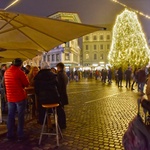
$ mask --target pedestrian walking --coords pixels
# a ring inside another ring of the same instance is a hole
[[[58,120],[58,122],[60,126],[61,129],[65,129],[66,127],[66,115],[64,110],[64,106],[68,104],[68,99],[67,90],[68,78],[64,70],[65,68],[63,67],[65,67],[63,63],[59,62],[61,63],[58,63],[56,67],[57,67],[57,73],[58,85],[58,89],[60,96],[60,100],[62,109],[59,109],[58,111],[58,115],[61,116],[61,120]]]
[[[138,91],[142,93],[140,94],[144,94],[144,90],[143,92],[146,81],[146,76],[145,67],[142,68],[138,70],[140,71],[137,72],[138,84]]]
[[[108,83],[111,84],[112,82],[112,71],[110,67],[109,66],[108,73]]]
[[[95,72],[95,80],[97,80],[99,73],[97,69]]]
[[[114,72],[115,77],[115,81],[117,85],[118,83],[118,70],[117,68]]]
[[[133,81],[131,86],[131,90],[134,90],[134,84],[137,83],[137,68],[135,68],[133,74],[132,79],[133,77]]]
[[[122,83],[123,77],[122,67],[121,66],[118,70],[117,75],[118,73],[118,87],[122,87]]]
[[[128,68],[125,72],[126,86],[126,88],[130,88],[131,82],[131,76],[132,72],[130,67],[128,67]]]

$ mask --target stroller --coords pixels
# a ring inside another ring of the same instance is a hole
[[[122,143],[124,147],[125,150],[150,150],[150,131],[148,130],[148,126],[150,122],[150,118],[148,114],[148,117],[147,115],[150,111],[150,101],[148,101],[145,99],[140,98],[137,100],[138,106],[138,112],[134,119],[130,122],[127,130],[123,136]],[[145,116],[144,121],[142,118],[140,113],[140,109],[141,105],[143,107],[143,111]]]

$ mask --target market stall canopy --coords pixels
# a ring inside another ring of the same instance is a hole
[[[2,51],[4,54],[8,49],[9,50],[16,51],[21,51],[26,50],[32,53],[35,49],[37,53],[38,52],[48,51],[57,46],[61,44],[82,36],[92,32],[97,31],[102,29],[102,27],[98,27],[84,24],[71,22],[59,20],[48,18],[32,16],[24,14],[17,13],[4,11],[5,10],[0,10],[0,52],[1,50],[5,49],[6,51]],[[30,58],[30,55],[26,55],[26,56]],[[0,53],[0,57],[1,55],[1,51]]]

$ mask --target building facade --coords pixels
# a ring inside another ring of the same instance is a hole
[[[83,36],[82,43],[82,52],[81,57],[83,68],[83,70],[99,70],[103,68],[107,68],[108,64],[108,52],[109,54],[112,38],[112,30],[108,28],[105,29],[107,30],[102,30],[91,33],[87,35]]]
[[[74,40],[68,42],[60,45],[56,47],[48,52],[43,54],[42,59],[42,61],[44,61],[48,63],[50,67],[50,68],[55,67],[56,67],[57,63],[62,62],[65,64],[66,70],[67,71],[71,70],[75,70],[79,65],[80,67],[80,52],[81,50],[79,46],[79,42],[78,39],[74,39]],[[50,16],[49,17],[49,18],[60,19],[62,20],[74,22],[81,23],[80,19],[78,15],[79,14],[73,13],[59,12]]]
[[[31,59],[28,59],[23,62],[23,66],[30,65],[31,66],[35,66],[39,67],[41,65],[42,55],[39,55]]]

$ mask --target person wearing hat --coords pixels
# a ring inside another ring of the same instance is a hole
[[[21,70],[23,62],[20,58],[15,58],[17,59],[14,59],[11,66],[5,71],[4,76],[4,80],[6,91],[6,95],[8,103],[8,111],[7,128],[8,132],[7,133],[7,138],[10,139],[14,139],[15,133],[14,134],[15,121],[15,117],[16,111],[18,114],[18,120],[17,133],[18,141],[19,141],[23,140],[24,136],[24,117],[26,106],[27,99],[27,95],[24,89],[24,88],[29,86],[29,82],[27,77],[23,71]]]
[[[56,76],[57,75],[50,71],[48,64],[46,62],[42,62],[41,67],[41,69],[38,73],[34,78],[34,82],[35,92],[37,97],[38,109],[38,123],[42,125],[44,120],[45,112],[45,108],[42,107],[42,104],[49,104],[60,103],[60,100],[57,88],[58,85],[56,77]],[[58,115],[58,119],[59,121],[59,117]]]

